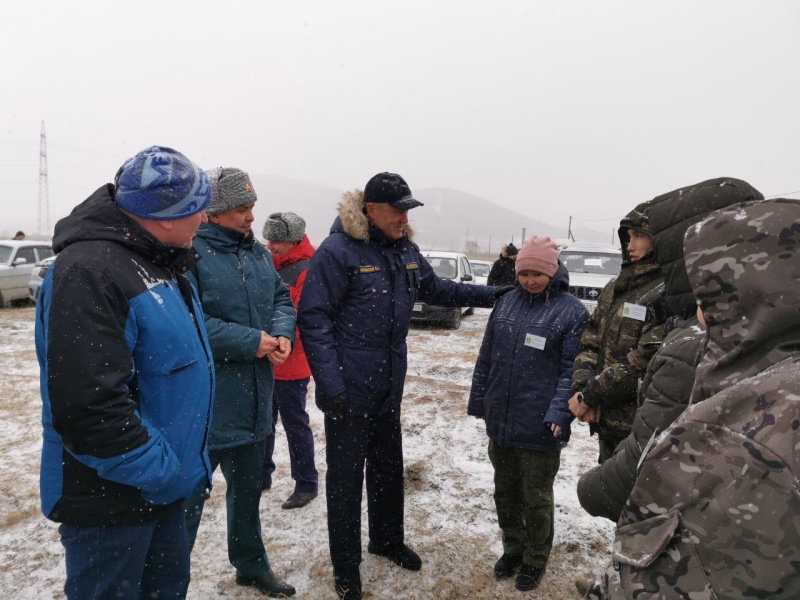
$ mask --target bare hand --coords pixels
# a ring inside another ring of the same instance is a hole
[[[560,426],[559,426],[555,423],[550,423],[549,425],[550,429],[553,434],[554,437],[560,437],[562,430]]]
[[[270,362],[275,365],[279,365],[285,362],[291,352],[291,342],[288,338],[281,336],[277,337],[278,347],[267,356]]]
[[[261,358],[268,355],[277,348],[279,343],[277,339],[262,331],[261,334],[261,339],[256,354],[256,358]]]
[[[571,413],[581,422],[585,422],[585,415],[590,409],[586,406],[578,402],[578,394],[576,393],[569,399],[568,403],[568,407]]]
[[[598,407],[588,409],[582,420],[583,422],[592,423],[599,423],[601,414],[601,409],[598,405]]]

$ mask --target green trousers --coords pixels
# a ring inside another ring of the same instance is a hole
[[[504,552],[514,556],[522,556],[524,563],[537,568],[546,566],[552,547],[554,534],[554,503],[553,484],[560,465],[560,450],[540,451],[512,448],[503,448],[489,440],[488,454],[495,471],[494,479],[495,487],[494,497],[499,525],[502,531]]]

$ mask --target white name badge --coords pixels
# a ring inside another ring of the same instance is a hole
[[[536,349],[543,350],[545,347],[546,342],[546,338],[528,333],[527,332],[525,339],[525,345]]]
[[[635,319],[641,321],[645,321],[646,319],[647,308],[644,306],[636,304],[625,302],[623,308],[623,316]]]

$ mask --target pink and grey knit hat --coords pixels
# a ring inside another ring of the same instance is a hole
[[[558,269],[558,250],[557,246],[553,240],[546,236],[534,236],[524,243],[518,254],[515,267],[517,275],[523,271],[534,271],[546,275],[551,278],[554,276]]]

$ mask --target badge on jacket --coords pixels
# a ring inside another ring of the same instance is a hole
[[[526,346],[541,350],[544,350],[546,342],[546,338],[529,333],[526,333],[524,345]]]
[[[623,306],[623,317],[627,317],[635,319],[635,320],[644,321],[646,320],[647,308],[648,307],[632,303],[625,302]]]

